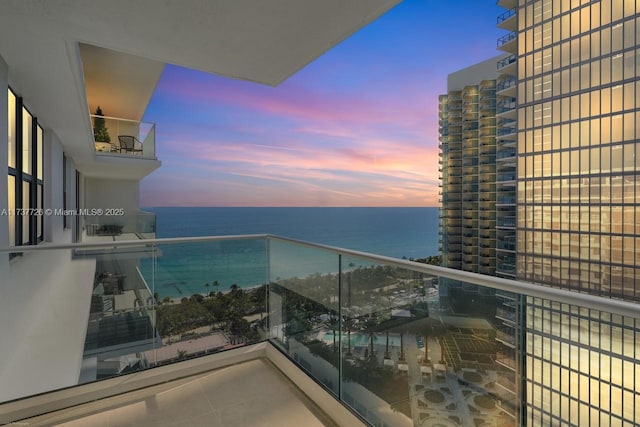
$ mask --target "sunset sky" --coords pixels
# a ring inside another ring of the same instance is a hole
[[[275,88],[226,78],[168,65],[144,118],[157,124],[157,152],[164,165],[142,182],[141,200],[142,206],[438,206],[438,132],[437,97],[446,91],[446,75],[495,55],[496,38],[505,33],[495,27],[496,17],[502,11],[493,0],[458,0],[451,2],[428,0],[405,0],[388,13],[331,50]]]

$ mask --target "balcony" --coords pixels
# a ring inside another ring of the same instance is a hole
[[[96,215],[83,215],[81,218],[81,228],[83,232],[81,240],[85,242],[94,242],[118,240],[152,239],[155,238],[156,224],[156,217],[153,213],[141,211],[131,214],[121,211],[122,215],[113,215],[105,214],[105,211],[101,209],[90,209]],[[120,213],[120,211],[112,210],[116,213]]]
[[[129,306],[115,303],[114,310],[148,317],[145,348],[106,343],[104,352],[96,352],[86,343],[55,350],[85,353],[79,366],[82,385],[53,385],[45,381],[64,364],[74,364],[72,358],[53,358],[51,352],[30,352],[27,363],[15,358],[10,375],[25,381],[35,376],[40,387],[0,405],[0,423],[62,423],[78,418],[100,416],[120,407],[128,407],[134,423],[150,422],[155,410],[171,415],[184,402],[194,403],[180,413],[204,418],[195,389],[224,390],[215,397],[243,408],[236,418],[255,413],[254,406],[267,393],[273,392],[267,416],[277,425],[292,418],[279,396],[283,393],[291,406],[300,400],[312,403],[314,414],[339,425],[424,425],[426,419],[433,425],[469,414],[491,425],[508,425],[505,413],[495,409],[510,401],[504,393],[517,397],[508,407],[517,410],[520,404],[514,385],[520,380],[513,371],[505,372],[513,353],[498,343],[514,349],[519,326],[495,325],[496,314],[506,315],[503,298],[496,298],[496,289],[519,296],[545,299],[547,305],[569,304],[573,307],[630,316],[625,325],[640,317],[640,310],[636,304],[348,250],[267,235],[238,236],[164,239],[9,248],[0,252],[21,254],[17,259],[61,253],[93,270],[92,294],[73,310],[62,310],[68,330],[86,313],[85,326],[101,316],[108,316],[111,296],[122,296],[132,302]],[[132,337],[138,328],[128,319],[112,329],[112,338]],[[42,334],[56,330],[42,315],[38,324]],[[25,335],[20,347],[31,350],[32,337]],[[158,425],[167,425],[175,420],[159,418]],[[1,387],[20,383],[9,378]],[[55,335],[48,335],[50,343],[63,337]],[[438,285],[454,280],[459,286]],[[263,388],[263,380],[276,388]]]
[[[496,179],[497,182],[508,181],[515,181],[516,177],[516,174],[514,173],[498,173]]]
[[[513,31],[497,39],[497,48],[508,52],[515,53],[517,34],[515,31]]]
[[[498,15],[497,20],[497,25],[498,27],[509,31],[513,31],[517,30],[516,11],[515,7],[508,10]]]
[[[498,61],[497,62],[497,67],[498,71],[505,73],[507,73],[507,69],[508,66],[510,71],[511,67],[511,65],[515,65],[517,62],[517,56],[516,54],[512,54]],[[510,72],[507,74],[512,74],[514,73]]]
[[[496,226],[499,227],[505,227],[512,228],[516,226],[516,220],[515,216],[499,216],[496,221]]]
[[[513,111],[517,108],[517,102],[515,98],[509,97],[505,97],[497,103],[496,109],[496,113],[499,114],[505,113]],[[503,128],[499,127],[498,130],[498,135],[502,135],[499,132]],[[512,130],[515,131],[515,128]]]
[[[134,156],[152,159],[156,159],[155,146],[155,124],[111,117],[90,115],[94,129],[95,147],[97,155],[122,156]]]
[[[497,85],[497,90],[498,96],[510,96],[515,97],[517,94],[517,81],[514,75],[508,75],[507,77],[499,81]]]
[[[517,131],[517,127],[511,126],[513,127],[499,127],[497,130],[496,135],[499,136],[504,137],[510,135],[515,135]],[[505,104],[501,106],[503,107],[502,112],[508,111],[511,109],[515,108],[515,105],[511,103],[505,103]]]
[[[508,159],[512,159],[516,157],[516,150],[514,149],[502,149],[504,150],[499,150],[496,154],[496,160]]]

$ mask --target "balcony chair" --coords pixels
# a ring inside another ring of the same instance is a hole
[[[124,135],[118,135],[118,139],[120,143],[120,153],[124,152],[125,153],[142,153],[143,152],[142,148],[135,148],[138,147],[142,147],[142,143],[134,136]]]

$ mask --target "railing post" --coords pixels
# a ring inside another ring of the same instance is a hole
[[[265,237],[265,255],[266,259],[265,266],[265,276],[266,280],[265,293],[266,291],[265,300],[265,307],[267,319],[266,324],[266,332],[267,334],[266,339],[271,341],[272,336],[271,327],[271,310],[269,298],[270,294],[270,282],[271,284],[270,275],[270,245],[271,241],[270,237]]]
[[[518,318],[518,324],[519,328],[516,331],[516,346],[520,346],[515,351],[519,356],[516,361],[516,372],[517,376],[516,381],[517,385],[516,390],[516,407],[519,416],[517,420],[520,426],[527,426],[526,407],[526,380],[523,374],[525,371],[526,355],[524,349],[526,348],[525,344],[526,335],[525,331],[526,327],[526,313],[525,309],[527,296],[516,294],[516,315]]]
[[[338,300],[337,298],[338,306],[338,333],[339,338],[338,345],[339,349],[338,378],[338,397],[340,401],[343,401],[342,390],[342,381],[343,349],[342,343],[343,335],[342,301],[342,254],[338,254]]]

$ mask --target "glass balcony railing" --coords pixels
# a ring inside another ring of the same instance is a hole
[[[497,130],[496,135],[499,136],[503,136],[507,135],[514,134],[516,133],[517,129],[516,127],[499,127]],[[514,108],[515,108],[515,103],[510,103],[502,105],[501,106],[501,112],[509,111],[510,110]]]
[[[512,158],[516,156],[516,150],[514,149],[507,149],[499,151],[496,154],[496,159]]]
[[[515,32],[511,32],[497,39],[497,47],[499,48],[512,41],[516,39],[517,37],[517,33]]]
[[[497,66],[498,70],[499,70],[517,61],[517,56],[516,54],[512,54],[498,61],[497,62]]]
[[[83,215],[81,218],[81,226],[84,231],[82,239],[84,241],[113,240],[129,240],[138,238],[141,239],[151,239],[155,238],[156,224],[156,217],[154,213],[139,211],[133,214],[129,214],[123,211],[117,211],[111,212],[117,214],[122,213],[122,215],[113,215],[101,209],[93,209],[91,210],[100,214],[93,215]]]
[[[155,302],[150,288],[139,266],[139,261],[154,256],[152,248],[136,248],[132,250],[76,250],[73,254],[74,261],[89,259],[96,262],[95,273],[92,288],[89,317],[84,346],[84,359],[95,357],[101,360],[96,372],[96,379],[119,374],[132,368],[131,363],[126,364],[121,360],[129,355],[143,352],[161,346],[161,339],[156,329]],[[149,367],[149,359],[135,357],[134,366]]]
[[[497,181],[512,181],[516,179],[516,177],[515,173],[504,173],[502,174],[498,174],[496,178]]]
[[[516,14],[516,12],[515,7],[514,9],[510,9],[498,15],[497,19],[497,23],[498,25],[512,17]]]
[[[499,102],[498,103],[496,107],[496,113],[499,113],[498,114],[514,110],[517,106],[517,102],[515,98],[509,97],[508,98],[504,98]]]
[[[496,91],[500,91],[508,89],[512,87],[515,87],[517,83],[517,79],[514,77],[509,77],[509,78],[499,81],[496,86]]]
[[[626,331],[607,335],[606,359],[600,359],[600,368],[613,383],[619,380],[616,366],[639,361],[627,348],[627,331],[640,317],[640,308],[637,304],[397,259],[267,235],[253,235],[93,243],[1,249],[0,253],[18,255],[12,260],[63,255],[74,278],[64,288],[76,294],[72,310],[66,309],[64,333],[82,325],[82,342],[64,346],[69,355],[78,350],[82,357],[60,359],[65,363],[76,363],[81,383],[121,375],[262,341],[276,347],[331,395],[372,425],[462,425],[471,414],[476,425],[520,426],[518,412],[530,397],[520,393],[519,384],[547,381],[545,375],[527,379],[526,357],[519,357],[524,350],[538,351],[534,341],[529,345],[520,342],[530,333],[548,338],[555,331],[564,331],[558,341],[570,340],[581,349],[565,357],[570,364],[581,351],[594,352],[602,331],[596,326],[591,343],[566,332],[584,328],[582,316],[623,325]],[[28,361],[13,359],[12,370],[43,376],[42,389],[30,389],[30,395],[49,391],[54,385],[43,380],[55,370],[48,352],[32,353]],[[615,416],[633,425],[635,413],[620,409]],[[625,391],[638,398],[640,384],[624,382]],[[40,315],[36,323],[44,329],[56,324]],[[30,336],[22,336],[19,347],[29,349]],[[567,331],[548,322],[566,322]],[[568,320],[555,314],[560,311],[576,318]],[[541,315],[542,310],[552,310],[552,315]],[[48,342],[58,342],[58,337],[49,337]]]
[[[501,216],[503,217],[498,217],[496,221],[496,226],[501,227],[515,227],[516,225],[516,218],[513,216]]]
[[[516,203],[516,199],[514,195],[513,197],[498,197],[496,201],[497,204],[514,204]]]
[[[154,159],[156,158],[155,135],[156,131],[155,124],[111,117],[91,115],[92,124],[94,132],[94,140],[96,152],[102,155],[112,155],[135,156]]]

